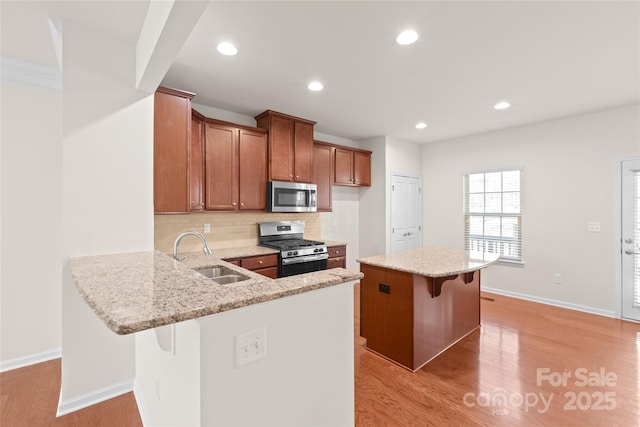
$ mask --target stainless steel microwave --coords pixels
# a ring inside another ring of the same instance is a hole
[[[267,182],[267,212],[316,212],[317,208],[317,188],[316,184],[273,181]]]

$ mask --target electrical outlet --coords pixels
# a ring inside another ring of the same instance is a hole
[[[266,357],[266,327],[235,336],[235,367],[237,368]]]
[[[558,285],[562,284],[562,274],[558,273],[555,273],[553,277],[553,283],[557,285]]]
[[[590,232],[601,232],[601,223],[599,222],[588,222],[587,230]]]
[[[205,234],[207,234],[211,232],[210,224],[204,224],[204,230],[203,230]]]

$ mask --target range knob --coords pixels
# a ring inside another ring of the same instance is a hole
[[[293,252],[289,252],[288,251],[287,256],[292,256],[293,254]]]
[[[293,255],[298,255],[298,251],[294,251]]]

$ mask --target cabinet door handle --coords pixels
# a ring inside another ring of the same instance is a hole
[[[263,261],[261,260],[257,262],[260,264],[263,264]]]
[[[233,201],[232,206],[236,206],[237,205],[235,201],[234,203]]]
[[[290,178],[293,178],[293,175],[289,175]]]
[[[244,205],[244,203],[240,203],[240,206],[243,207]]]

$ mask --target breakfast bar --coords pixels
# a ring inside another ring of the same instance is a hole
[[[159,251],[88,256],[70,259],[71,273],[77,290],[98,318],[116,335],[135,335],[135,397],[145,425],[227,426],[232,425],[354,425],[353,285],[363,274],[337,268],[272,279],[218,258],[263,254],[265,249],[255,247],[248,250],[220,250],[208,255],[189,253],[178,261]],[[72,361],[66,364],[67,369],[76,368]],[[324,369],[308,369],[319,365]]]
[[[360,322],[360,335],[366,339],[368,349],[414,372],[480,326],[480,270],[497,261],[498,254],[471,252],[458,249],[428,247],[403,252],[357,259],[364,277],[361,281],[360,296],[361,317]]]

